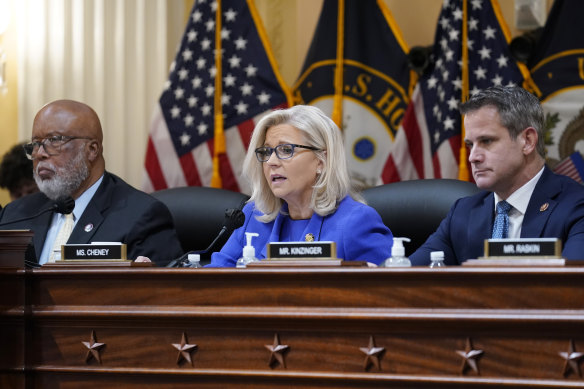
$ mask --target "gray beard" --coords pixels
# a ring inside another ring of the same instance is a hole
[[[38,175],[36,169],[34,172],[34,178],[40,190],[50,199],[55,201],[72,195],[89,176],[89,169],[88,165],[85,161],[83,152],[78,152],[70,163],[65,167],[55,167],[52,163],[44,162],[43,165],[49,167],[55,171],[55,176],[50,179],[42,180]]]

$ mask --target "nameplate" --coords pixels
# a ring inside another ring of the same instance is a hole
[[[557,238],[524,238],[520,239],[491,239],[485,240],[484,254],[484,258],[519,258],[523,257],[536,258],[560,258],[562,248],[561,241]]]
[[[62,246],[62,260],[66,261],[83,260],[127,260],[127,249],[126,244],[117,243],[115,244],[67,244]]]
[[[321,241],[319,242],[280,242],[268,243],[267,252],[267,259],[273,259],[336,259],[336,243],[331,241]]]

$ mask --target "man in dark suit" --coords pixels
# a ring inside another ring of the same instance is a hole
[[[164,265],[181,254],[182,250],[175,231],[171,215],[166,206],[152,197],[132,187],[118,177],[105,171],[102,143],[103,136],[100,121],[93,109],[83,103],[67,100],[60,100],[45,105],[38,113],[33,121],[32,143],[25,145],[26,154],[33,160],[33,175],[41,192],[27,196],[8,204],[0,213],[0,223],[4,223],[1,229],[30,229],[34,231],[34,244],[37,260],[41,264],[54,260],[54,245],[62,226],[67,223],[59,213],[48,212],[21,222],[15,221],[33,216],[50,207],[56,202],[69,196],[75,200],[75,207],[72,213],[74,226],[67,243],[120,242],[127,244],[128,256],[132,260],[140,256],[148,257],[158,265]]]
[[[567,177],[554,174],[545,164],[545,148],[543,140],[544,122],[543,111],[536,97],[520,87],[493,87],[473,95],[460,109],[464,116],[465,136],[473,177],[478,187],[484,191],[473,196],[460,199],[455,203],[437,230],[410,258],[413,265],[429,265],[431,251],[444,251],[446,264],[457,265],[469,259],[474,259],[484,255],[484,240],[491,238],[521,238],[554,237],[561,238],[563,245],[562,257],[569,259],[584,259],[584,187]]]

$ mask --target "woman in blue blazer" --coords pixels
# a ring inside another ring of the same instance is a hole
[[[361,196],[354,192],[351,188],[341,131],[319,108],[299,105],[288,109],[273,111],[262,119],[255,127],[244,163],[244,172],[251,182],[252,190],[251,198],[244,208],[245,222],[243,226],[235,230],[220,252],[213,253],[210,267],[234,267],[246,243],[246,231],[259,234],[252,242],[258,259],[266,259],[266,244],[272,242],[311,241],[336,241],[338,259],[359,260],[379,264],[391,255],[392,233],[375,210],[365,204]]]

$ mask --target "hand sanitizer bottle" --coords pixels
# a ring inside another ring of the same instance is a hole
[[[411,262],[405,255],[405,249],[403,245],[403,241],[411,242],[409,238],[404,238],[394,237],[391,252],[391,257],[385,260],[384,267],[407,267],[411,266]]]
[[[247,244],[243,249],[243,257],[239,258],[236,264],[236,268],[244,268],[250,263],[259,260],[255,256],[255,249],[252,245],[252,237],[256,237],[260,234],[249,232],[245,232],[246,236],[246,240]]]
[[[187,267],[194,268],[201,268],[202,266],[200,262],[200,254],[188,254],[188,263]]]

